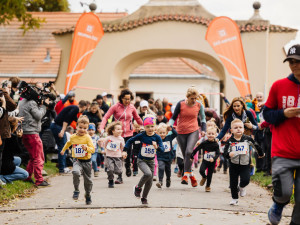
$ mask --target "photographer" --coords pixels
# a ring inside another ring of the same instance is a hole
[[[8,119],[8,112],[12,111],[16,109],[16,105],[12,99],[10,97],[8,93],[7,88],[0,88],[0,172],[1,174],[2,160],[2,153],[5,145],[5,141],[6,139],[11,137],[11,133],[10,126]],[[0,186],[1,186],[6,183],[0,181]]]
[[[49,184],[43,179],[42,172],[44,163],[44,159],[43,146],[39,134],[41,130],[41,121],[46,112],[46,107],[44,104],[49,105],[49,98],[43,99],[41,98],[39,88],[32,88],[23,81],[23,85],[26,86],[23,90],[22,95],[23,99],[19,103],[19,116],[24,117],[23,128],[23,143],[30,155],[30,159],[26,169],[29,174],[29,179],[31,179],[32,174],[34,174],[36,186],[48,186]]]

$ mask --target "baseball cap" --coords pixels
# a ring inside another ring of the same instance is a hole
[[[67,95],[69,96],[67,97],[75,97],[75,92],[73,91],[69,91]]]
[[[148,107],[148,102],[146,100],[142,100],[140,103],[140,107]]]
[[[152,115],[148,115],[150,114],[146,115],[145,116],[143,120],[143,126],[151,125],[155,125],[156,124],[156,120],[154,116]]]
[[[300,44],[296,44],[298,45],[294,45],[290,48],[289,49],[287,55],[287,57],[283,62],[289,61],[287,60],[292,59],[300,60]]]
[[[99,99],[103,99],[102,95],[98,94],[96,97],[97,101]]]
[[[102,95],[102,97],[107,96],[107,92],[103,92]]]
[[[89,124],[88,130],[96,130],[95,127],[95,125],[93,124]]]

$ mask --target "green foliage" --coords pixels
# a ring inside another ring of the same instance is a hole
[[[61,11],[68,12],[70,11],[69,6],[68,0],[26,0],[26,7],[28,11],[41,11],[50,12]]]

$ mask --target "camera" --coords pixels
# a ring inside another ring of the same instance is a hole
[[[26,98],[28,100],[33,100],[39,105],[43,104],[42,103],[46,106],[54,109],[56,96],[49,92],[44,90],[42,90],[39,92],[33,87],[29,84],[24,81],[21,81],[18,86],[19,90],[20,90],[21,96],[22,98]],[[45,103],[44,100],[46,99],[48,98],[51,100],[49,104]]]
[[[54,85],[54,82],[53,81],[49,81],[47,84],[47,82],[43,83],[43,91],[48,92],[50,92],[50,88],[53,83]]]

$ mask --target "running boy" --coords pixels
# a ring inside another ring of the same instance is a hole
[[[231,131],[233,135],[231,136],[225,145],[224,153],[224,157],[228,158],[230,163],[229,170],[230,184],[232,199],[229,205],[238,205],[238,193],[240,190],[240,196],[243,197],[246,195],[246,187],[250,181],[250,172],[251,156],[250,145],[256,149],[260,158],[264,157],[264,154],[261,148],[251,137],[244,135],[244,125],[242,121],[236,118],[231,123]],[[240,183],[238,187],[238,182],[240,176]]]
[[[164,171],[166,174],[166,187],[170,187],[171,183],[171,168],[172,160],[175,158],[176,154],[175,150],[173,150],[172,141],[177,137],[177,133],[175,129],[167,126],[165,123],[160,123],[157,129],[157,133],[161,138],[163,142],[164,150],[164,152],[157,151],[157,157],[159,168],[158,174],[159,176],[159,182],[155,185],[159,188],[160,188],[162,187],[163,183]],[[171,134],[167,135],[169,130],[171,130]]]
[[[86,204],[89,205],[92,203],[91,196],[90,194],[92,189],[93,183],[91,177],[92,164],[91,161],[91,155],[95,152],[95,148],[92,141],[91,137],[87,133],[88,128],[89,124],[89,120],[87,116],[80,116],[77,122],[76,130],[76,134],[73,134],[70,139],[65,145],[60,154],[63,155],[66,150],[72,145],[72,157],[74,158],[73,165],[73,181],[74,187],[73,200],[77,200],[79,196],[79,189],[80,177],[81,171],[84,178],[84,182],[85,194]]]
[[[143,121],[143,125],[145,129],[145,132],[140,133],[135,136],[131,138],[127,141],[125,146],[124,151],[127,151],[135,141],[141,141],[141,149],[138,155],[138,168],[145,174],[141,178],[138,184],[134,188],[134,195],[139,198],[142,191],[142,187],[144,186],[144,189],[141,200],[142,204],[148,204],[147,197],[150,190],[152,186],[153,179],[154,165],[154,160],[156,151],[164,151],[164,149],[161,137],[155,133],[155,123],[156,121],[154,115],[145,115]]]
[[[202,163],[200,167],[200,171],[199,171],[202,177],[202,179],[200,182],[200,186],[202,186],[206,183],[205,191],[210,193],[211,189],[210,186],[215,165],[216,161],[218,158],[220,154],[219,145],[216,141],[215,139],[217,135],[217,131],[215,127],[209,127],[206,132],[207,140],[203,141],[201,144],[196,147],[191,155],[191,160],[194,160],[194,156],[195,156],[197,152],[203,150],[203,159]],[[205,172],[207,168],[207,174],[206,176]]]
[[[109,135],[105,138],[104,143],[106,158],[106,163],[108,179],[109,180],[108,187],[110,188],[114,188],[114,173],[118,175],[117,181],[116,179],[115,183],[117,184],[121,184],[123,183],[122,174],[122,170],[123,164],[122,157],[124,160],[127,156],[127,152],[123,152],[124,144],[125,146],[124,138],[121,136],[123,131],[122,128],[122,124],[119,120],[108,125],[107,130],[107,134]]]
[[[99,170],[97,164],[97,159],[99,148],[98,143],[99,139],[100,139],[98,135],[95,134],[96,128],[94,123],[90,123],[89,126],[88,130],[88,134],[91,136],[93,143],[93,144],[95,148],[95,153],[93,153],[91,159],[92,163],[92,167],[94,171],[94,177],[98,177],[99,175]]]

